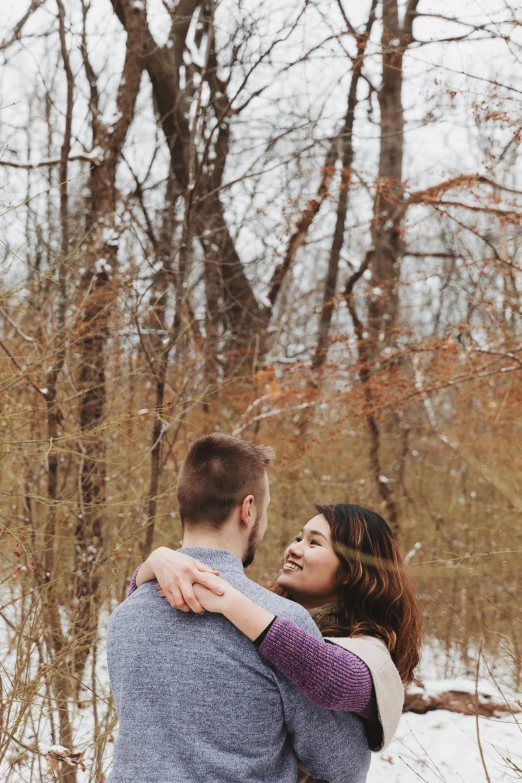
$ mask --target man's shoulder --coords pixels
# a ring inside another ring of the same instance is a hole
[[[157,600],[158,595],[155,586],[158,582],[154,580],[145,583],[128,596],[120,603],[114,607],[108,618],[107,628],[119,621],[123,623],[129,622],[129,619],[141,615],[144,609],[148,614],[155,609],[160,610],[164,607],[163,602]]]

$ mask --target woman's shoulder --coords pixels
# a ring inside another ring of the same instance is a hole
[[[369,668],[375,684],[378,680],[383,680],[388,688],[393,687],[396,692],[403,694],[403,685],[397,669],[389,651],[383,640],[375,636],[361,635],[352,637],[327,637],[327,641],[334,643],[351,652],[361,659]]]
[[[326,641],[336,644],[351,652],[366,661],[366,657],[371,657],[376,663],[380,661],[383,664],[389,662],[393,663],[389,650],[383,640],[376,636],[364,635],[349,637],[325,637]]]

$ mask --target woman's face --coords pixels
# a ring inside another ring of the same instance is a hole
[[[340,577],[340,561],[332,546],[330,528],[328,523],[322,515],[317,515],[308,522],[285,551],[284,562],[277,584],[283,588],[297,601],[307,609],[312,609],[332,602],[335,598]]]

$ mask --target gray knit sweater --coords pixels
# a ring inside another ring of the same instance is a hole
[[[145,583],[113,612],[108,622],[107,651],[109,674],[119,719],[119,733],[115,744],[113,768],[106,783],[296,783],[298,757],[315,777],[332,783],[364,783],[369,766],[370,754],[362,721],[351,713],[339,713],[315,707],[291,682],[264,661],[252,643],[221,615],[206,613],[200,616],[175,610],[157,594],[154,581]],[[270,592],[245,577],[240,559],[228,551],[199,548],[180,550],[219,570],[224,578],[268,611],[291,620],[318,638],[322,637],[305,609]]]

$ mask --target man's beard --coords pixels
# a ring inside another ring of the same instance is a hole
[[[256,551],[260,543],[258,536],[259,528],[259,520],[257,520],[252,529],[248,540],[247,549],[242,562],[245,568],[252,564],[255,556]]]

